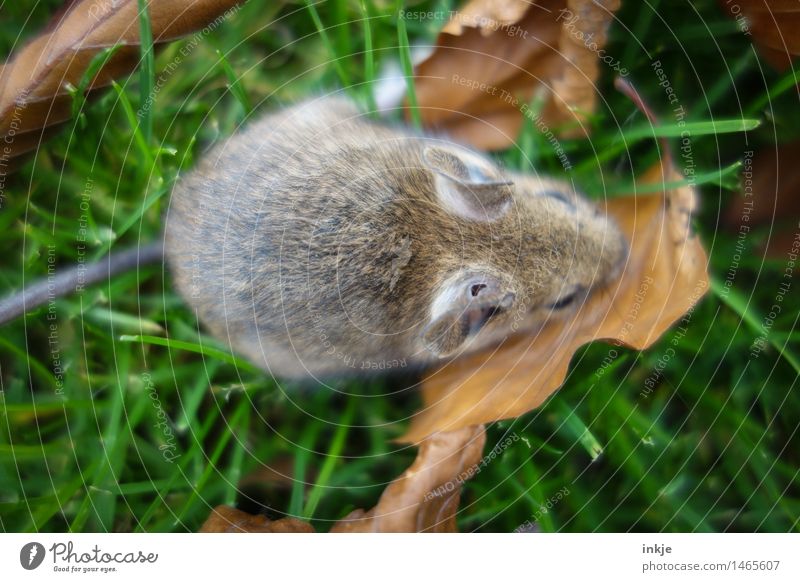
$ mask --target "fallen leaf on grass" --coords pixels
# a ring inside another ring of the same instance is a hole
[[[309,523],[293,518],[285,518],[273,521],[262,515],[251,515],[228,506],[219,506],[214,509],[209,517],[200,529],[200,533],[313,533],[314,529]]]
[[[434,434],[423,441],[413,464],[384,490],[377,505],[369,511],[356,510],[334,525],[330,532],[344,533],[367,532],[456,532],[456,514],[459,504],[461,484],[480,470],[479,464],[486,438],[483,426],[471,426],[451,432]],[[263,516],[253,516],[227,506],[218,506],[199,531],[221,533],[244,532],[262,533],[279,532],[314,532],[311,524],[292,518],[271,521]]]
[[[540,0],[536,2],[473,0],[452,18],[439,35],[435,51],[417,67],[415,74],[415,90],[422,120],[425,125],[482,149],[503,149],[513,145],[523,122],[526,107],[539,89],[547,90],[541,121],[550,128],[573,124],[571,136],[585,130],[578,126],[595,107],[597,91],[594,84],[600,73],[598,58],[607,40],[607,29],[621,0]],[[620,67],[618,62],[610,65]]]
[[[93,58],[106,48],[121,45],[87,85],[87,94],[109,85],[112,80],[128,74],[136,68],[140,61],[138,0],[83,0],[74,2],[55,16],[45,31],[22,48],[0,69],[0,136],[8,146],[2,160],[11,168],[9,161],[32,150],[59,125],[70,119],[72,103],[70,87],[78,87]],[[170,2],[148,2],[154,45],[169,42],[222,20],[225,14],[242,0],[174,0]]]
[[[778,145],[756,152],[752,160],[747,160],[743,171],[742,180],[743,192],[731,199],[724,217],[724,223],[726,228],[741,238],[748,247],[752,229],[758,227],[769,227],[769,236],[765,244],[765,255],[772,258],[785,258],[792,248],[795,240],[800,219],[800,166],[796,162],[800,156],[800,141]]]
[[[735,2],[719,0],[722,10],[730,17],[739,22],[742,32],[753,37],[762,55],[776,70],[783,71],[790,66],[793,58],[800,54],[800,7],[795,1],[739,0]]]
[[[456,360],[428,374],[423,383],[423,408],[414,418],[408,431],[400,440],[417,443],[430,434],[519,416],[539,406],[564,383],[570,360],[578,347],[595,340],[604,340],[638,349],[646,349],[704,295],[708,287],[707,258],[699,240],[691,234],[689,220],[696,205],[696,194],[690,186],[655,195],[618,198],[608,202],[607,211],[614,217],[630,243],[630,255],[620,279],[611,286],[593,293],[572,318],[549,323],[534,335],[519,334],[510,338],[500,347]],[[649,170],[642,183],[679,181],[684,177],[668,163]]]
[[[454,431],[432,434],[421,443],[416,460],[404,473],[387,487],[376,506],[367,512],[356,510],[334,526],[332,532],[456,532],[456,518],[460,497],[461,483],[474,475],[479,463],[486,438],[483,426],[469,426]]]
[[[524,16],[531,4],[524,0],[473,0],[465,5],[458,11],[453,16],[446,24],[442,30],[443,33],[460,36],[469,28],[475,28],[484,36],[488,36],[501,27],[509,27],[519,22]]]

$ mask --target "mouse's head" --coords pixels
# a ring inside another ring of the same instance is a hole
[[[567,183],[506,172],[482,156],[459,146],[434,142],[424,146],[423,162],[432,179],[433,200],[439,210],[436,227],[437,241],[425,254],[437,266],[428,315],[421,336],[424,347],[438,357],[447,357],[496,342],[518,329],[534,328],[550,319],[574,312],[585,300],[589,292],[606,284],[619,273],[627,253],[627,243],[615,224],[595,206],[584,199]]]

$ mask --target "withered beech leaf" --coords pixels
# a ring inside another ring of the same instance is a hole
[[[416,460],[405,472],[385,489],[377,505],[369,511],[356,510],[335,525],[331,532],[456,532],[456,513],[459,506],[461,483],[474,475],[478,468],[486,438],[483,425],[460,428],[454,431],[435,433],[421,442]]]
[[[771,146],[750,154],[745,159],[742,178],[743,191],[739,195],[732,198],[724,215],[724,223],[727,229],[741,239],[748,248],[752,239],[751,229],[758,227],[769,227],[771,236],[763,243],[766,248],[766,256],[777,258],[785,257],[792,248],[800,215],[800,166],[796,163],[800,155],[800,141]]]
[[[87,94],[109,85],[113,79],[127,75],[136,68],[140,60],[138,0],[77,0],[57,14],[46,29],[10,58],[0,71],[0,136],[10,148],[3,153],[5,162],[37,148],[42,139],[51,134],[44,129],[52,129],[71,117],[71,97],[67,89],[78,86],[93,57],[105,48],[121,45],[115,53],[89,84]],[[163,44],[221,21],[225,12],[234,8],[242,0],[173,0],[147,2],[155,44]]]
[[[427,532],[456,532],[456,514],[459,505],[461,485],[480,470],[479,464],[486,439],[484,426],[470,426],[452,432],[432,434],[421,443],[414,463],[399,477],[387,486],[375,507],[368,511],[355,510],[333,526],[331,533],[383,532],[400,533]],[[227,506],[217,506],[199,531],[209,533],[235,533],[239,532],[268,533],[315,532],[311,525],[298,519],[288,518],[272,521],[263,516],[254,516]]]
[[[525,0],[473,0],[465,5],[458,11],[453,16],[445,25],[442,32],[458,36],[464,32],[465,27],[475,28],[486,37],[500,26],[511,26],[520,21],[529,7],[531,3]]]
[[[692,235],[689,221],[696,204],[696,194],[690,186],[655,195],[626,197],[610,200],[606,210],[616,220],[628,239],[631,249],[623,273],[616,282],[604,289],[595,291],[572,317],[561,321],[551,321],[535,334],[518,334],[497,348],[455,360],[428,374],[423,383],[423,408],[414,418],[408,431],[401,440],[415,443],[438,431],[452,431],[467,426],[519,416],[539,406],[564,383],[570,359],[579,347],[593,340],[604,340],[638,349],[646,349],[670,326],[694,306],[708,288],[707,257],[698,238]],[[673,168],[659,165],[651,169],[643,178],[644,183],[679,181],[683,176]]]
[[[228,506],[219,506],[214,509],[201,528],[199,533],[313,533],[314,529],[309,523],[293,518],[285,518],[273,521],[262,515],[252,515]]]
[[[737,21],[742,32],[753,37],[763,57],[776,69],[780,71],[786,70],[791,64],[793,58],[800,54],[800,6],[797,2],[790,0],[738,0],[734,2],[719,0],[720,7],[729,16]]]
[[[586,130],[579,124],[595,109],[596,95],[594,84],[599,74],[598,54],[610,58],[601,52],[606,43],[609,24],[621,0],[540,0],[533,2],[518,0],[473,0],[453,16],[439,36],[435,50],[415,71],[415,87],[423,124],[481,149],[503,149],[512,146],[523,123],[526,108],[537,91],[544,90],[545,102],[540,119],[548,128],[564,127],[571,136]],[[619,61],[603,64],[622,72]]]

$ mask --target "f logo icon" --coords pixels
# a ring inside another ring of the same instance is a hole
[[[20,552],[20,562],[23,568],[27,570],[33,570],[40,566],[44,559],[45,555],[45,549],[43,545],[37,542],[30,542],[23,546]]]

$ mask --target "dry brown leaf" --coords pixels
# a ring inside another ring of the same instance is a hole
[[[214,509],[209,517],[200,529],[200,533],[313,533],[314,529],[309,523],[293,518],[285,518],[273,521],[262,515],[251,515],[228,506],[219,506]]]
[[[477,28],[485,37],[501,26],[508,27],[520,21],[531,4],[524,0],[481,0],[470,2],[457,11],[444,27],[442,32],[458,36],[464,32],[465,27]]]
[[[541,121],[550,128],[581,122],[595,108],[596,94],[594,83],[599,74],[598,53],[606,44],[608,27],[621,0],[540,0],[536,2],[517,0],[473,0],[451,19],[439,36],[436,49],[415,71],[415,87],[423,124],[481,149],[504,149],[513,144],[522,124],[526,108],[537,90],[547,90]]]
[[[770,233],[766,245],[766,255],[775,258],[785,257],[792,247],[800,215],[800,165],[796,164],[800,156],[800,141],[778,145],[756,152],[751,160],[746,159],[742,178],[743,192],[731,200],[724,217],[725,226],[748,244],[752,228],[769,226]]]
[[[629,240],[631,251],[621,278],[608,288],[595,292],[571,319],[547,324],[535,335],[517,334],[498,348],[459,359],[429,373],[423,383],[423,410],[415,416],[402,441],[417,442],[434,432],[458,430],[463,427],[519,416],[541,405],[564,381],[570,360],[577,349],[590,341],[602,339],[640,349],[647,348],[704,295],[708,287],[707,258],[699,240],[691,234],[689,219],[696,205],[696,195],[692,188],[685,187],[658,195],[618,198],[608,202],[607,210],[616,220]],[[643,183],[678,181],[683,176],[673,168],[656,166],[647,173]]]
[[[52,129],[71,117],[71,98],[67,88],[78,86],[93,57],[104,49],[118,44],[122,45],[89,85],[88,93],[107,86],[116,78],[129,74],[139,64],[139,25],[137,0],[84,0],[74,2],[56,16],[46,30],[16,53],[0,70],[0,138],[5,139],[4,162],[33,150],[48,135],[42,129]],[[154,43],[162,44],[204,28],[238,4],[242,0],[192,0],[152,1],[148,2]]]
[[[793,58],[800,54],[800,4],[794,0],[738,0],[734,2],[719,0],[722,10],[739,23],[741,31],[753,37],[763,56],[776,70],[783,71],[789,67]]]
[[[400,477],[392,482],[383,493],[377,505],[369,511],[356,510],[334,526],[331,532],[456,532],[456,515],[460,498],[461,482],[472,477],[478,467],[486,437],[483,426],[472,426],[449,432],[432,434],[421,443],[416,460]]]
[[[422,442],[414,463],[385,489],[377,505],[369,511],[355,510],[331,528],[331,532],[342,533],[369,532],[454,532],[462,482],[472,477],[480,468],[479,464],[486,438],[483,426],[473,426],[447,433],[439,433],[432,435]],[[308,523],[292,518],[271,521],[263,516],[253,516],[226,506],[218,506],[199,531],[220,533],[239,532],[268,533],[273,532],[314,532]]]

